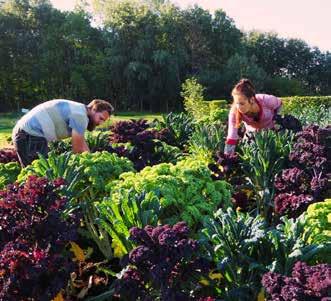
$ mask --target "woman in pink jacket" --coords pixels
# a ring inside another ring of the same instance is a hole
[[[274,117],[280,110],[282,103],[280,99],[272,95],[262,94],[256,94],[255,89],[251,81],[247,79],[241,79],[234,87],[232,91],[233,103],[229,114],[228,129],[228,133],[224,153],[229,154],[235,152],[235,147],[239,140],[238,132],[241,122],[243,122],[245,126],[246,132],[251,132],[274,127]]]

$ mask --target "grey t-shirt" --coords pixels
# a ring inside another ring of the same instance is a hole
[[[68,100],[60,99],[56,99],[39,104],[20,119],[15,126],[13,132],[13,136],[17,130],[21,129],[33,136],[43,137],[48,141],[60,140],[71,136],[72,129],[83,135],[88,125],[88,119],[86,106],[80,103]]]

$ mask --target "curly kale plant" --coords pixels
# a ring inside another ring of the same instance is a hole
[[[18,162],[10,162],[8,163],[0,163],[0,189],[2,189],[8,184],[14,183],[16,181],[17,177],[20,172],[21,168]]]
[[[118,154],[118,155],[127,157],[133,162],[136,170],[140,170],[147,166],[151,166],[163,162],[174,162],[180,153],[180,150],[174,146],[175,144],[174,138],[171,132],[166,128],[159,130],[149,128],[149,125],[146,120],[131,120],[129,121],[121,121],[114,124],[111,128],[111,132],[110,139],[111,143],[127,143],[124,149],[120,146],[116,146],[109,150]]]
[[[274,184],[277,193],[274,198],[275,208],[276,215],[287,215],[290,217],[297,217],[306,210],[309,205],[315,202],[321,201],[330,194],[330,184],[328,180],[328,174],[330,171],[330,157],[331,127],[321,128],[313,125],[304,128],[302,131],[296,134],[297,141],[294,145],[289,157],[290,161],[290,168],[282,170],[276,178]]]
[[[126,268],[122,270],[121,277],[115,283],[115,293],[122,300],[128,301],[133,300],[208,300],[203,298],[204,293],[203,287],[198,281],[204,277],[207,277],[210,270],[210,263],[199,255],[199,245],[197,241],[189,238],[189,230],[184,222],[180,222],[172,226],[166,225],[157,227],[147,226],[144,229],[135,227],[130,230],[130,239],[134,241],[138,246],[129,253]]]
[[[331,199],[326,199],[325,201],[312,204],[308,207],[306,214],[306,226],[310,233],[309,241],[313,243],[327,243],[331,244],[331,218],[330,220],[331,212]]]
[[[16,150],[13,148],[2,148],[4,149],[0,149],[0,163],[18,162],[19,161],[17,155]]]
[[[264,275],[262,279],[262,283],[268,294],[267,300],[273,301],[277,300],[282,301],[304,300],[315,301],[325,301],[329,300],[331,285],[331,265],[327,264],[321,264],[313,266],[308,266],[306,263],[298,261],[294,266],[290,277],[275,273],[269,272]]]
[[[121,179],[111,190],[112,192],[111,197],[114,202],[121,203],[123,198],[125,199],[129,190],[132,190],[137,193],[150,193],[156,196],[160,203],[161,209],[159,217],[162,223],[174,224],[180,220],[184,220],[193,230],[201,227],[203,216],[210,215],[220,206],[230,206],[230,185],[224,181],[214,181],[211,177],[211,173],[205,162],[192,159],[187,159],[179,162],[175,165],[167,163],[160,164],[152,167],[147,167],[138,173],[125,173],[121,175]]]
[[[32,176],[27,179],[24,185],[8,185],[6,189],[0,192],[0,226],[1,230],[0,237],[0,300],[14,301],[19,300],[52,300],[61,289],[65,287],[75,266],[72,261],[70,254],[66,254],[65,248],[69,241],[77,239],[76,226],[76,220],[73,216],[64,221],[62,217],[62,211],[67,200],[59,195],[59,190],[64,183],[61,179],[51,182],[44,178],[39,178]]]

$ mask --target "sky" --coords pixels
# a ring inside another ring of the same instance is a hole
[[[171,1],[183,8],[197,4],[212,13],[217,9],[221,9],[225,11],[227,15],[233,19],[238,28],[245,31],[258,30],[265,32],[270,31],[276,32],[280,37],[287,38],[297,38],[302,39],[312,47],[316,46],[323,51],[331,51],[331,27],[329,21],[329,16],[331,9],[331,0],[173,0]],[[74,8],[75,4],[75,0],[51,0],[54,7],[63,10],[70,10]]]

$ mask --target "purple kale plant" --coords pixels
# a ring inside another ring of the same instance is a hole
[[[293,165],[300,166],[305,166],[305,168],[312,169],[319,171],[325,170],[327,167],[326,147],[310,142],[297,142],[294,146],[293,151],[289,154],[289,158]]]
[[[115,282],[115,294],[122,300],[155,300],[156,297],[162,300],[200,300],[213,300],[213,298],[204,298],[202,287],[199,283],[199,277],[208,275],[210,268],[210,262],[199,256],[199,245],[197,241],[189,238],[189,230],[184,221],[180,222],[172,226],[168,225],[158,226],[157,227],[147,226],[143,229],[135,227],[130,229],[130,239],[135,242],[138,246],[132,250],[124,261],[126,266],[122,272],[122,277]]]
[[[308,194],[301,194],[297,195],[289,193],[279,193],[281,194],[277,194],[275,198],[274,197],[275,213],[280,216],[285,215],[286,215],[291,218],[296,217],[300,215],[306,210],[308,206],[314,202],[314,197]]]
[[[241,210],[241,211],[245,211],[248,210],[250,204],[252,203],[247,194],[245,191],[237,191],[233,193],[232,198],[232,202],[234,206],[234,208],[237,208]]]
[[[142,119],[138,120],[133,119],[129,121],[119,121],[115,123],[110,128],[111,131],[110,140],[113,143],[124,143],[133,141],[138,133],[140,133],[147,129],[149,126],[147,120]]]
[[[145,140],[157,139],[165,142],[169,144],[173,145],[173,136],[169,129],[165,128],[161,130],[149,129],[148,121],[143,119],[137,120],[133,119],[129,121],[120,121],[116,123],[110,127],[111,133],[110,138],[110,142],[115,143],[123,143],[130,142],[134,144],[138,144]]]
[[[301,169],[294,167],[295,168],[286,169],[282,170],[281,174],[276,177],[275,182],[274,184],[277,191],[281,193],[297,193],[295,194],[307,193],[310,189],[310,176],[305,172]]]
[[[51,300],[66,285],[71,273],[75,268],[70,253],[66,254],[66,248],[68,242],[77,238],[76,225],[76,220],[73,216],[65,221],[62,217],[62,212],[66,203],[66,199],[58,194],[65,182],[61,179],[50,182],[46,179],[30,176],[25,183],[9,185],[5,190],[0,191],[0,226],[1,230],[0,237],[0,300]]]
[[[313,266],[308,266],[306,263],[298,261],[294,266],[290,277],[275,273],[269,272],[262,277],[262,284],[266,290],[268,296],[266,300],[269,301],[323,301],[327,301],[330,295],[331,285],[331,264],[321,264]]]
[[[4,149],[0,149],[0,163],[18,162],[19,161],[18,158],[16,151],[14,148],[2,148]]]
[[[227,181],[233,185],[237,185],[241,184],[240,167],[240,162],[239,155],[236,153],[230,154],[226,154],[222,152],[218,151],[214,156],[214,163],[209,164],[209,168],[213,173],[213,178],[216,179],[226,180]]]
[[[301,132],[296,133],[297,142],[294,145],[293,149],[289,155],[289,162],[290,168],[283,170],[275,179],[274,185],[276,190],[274,199],[275,207],[275,213],[279,215],[288,215],[291,217],[296,217],[306,210],[309,204],[320,201],[329,195],[330,189],[328,180],[330,172],[330,160],[331,126],[325,128],[321,128],[316,125],[306,126]]]
[[[300,132],[296,134],[297,143],[295,144],[293,149],[289,156],[289,158],[293,165],[300,167],[304,166],[306,169],[311,170],[327,172],[331,171],[330,170],[330,156],[329,152],[331,140],[331,126],[321,128],[315,125],[310,126],[306,127]]]
[[[212,173],[211,177],[215,180],[224,180],[231,184],[234,188],[234,192],[232,196],[232,202],[234,207],[244,211],[248,210],[254,202],[250,197],[252,191],[243,185],[244,183],[242,175],[240,160],[238,153],[228,154],[219,151],[218,150],[214,156],[214,163],[210,163],[208,166]]]
[[[162,151],[162,146],[161,141],[174,146],[174,139],[170,131],[166,128],[161,130],[149,129],[149,125],[146,120],[140,120],[120,121],[111,126],[111,131],[110,142],[115,143],[130,143],[131,147],[127,148],[121,147],[110,147],[106,150],[114,152],[121,156],[124,156],[131,160],[134,164],[135,169],[139,171],[145,167],[154,165],[163,162],[164,154]]]
[[[71,271],[74,271],[75,265],[69,256],[65,256],[60,253],[51,245],[47,248],[34,245],[28,241],[19,238],[13,241],[8,242],[0,252],[0,300],[13,301],[22,300],[39,300],[44,301],[53,299],[61,289],[65,288],[69,279]]]

